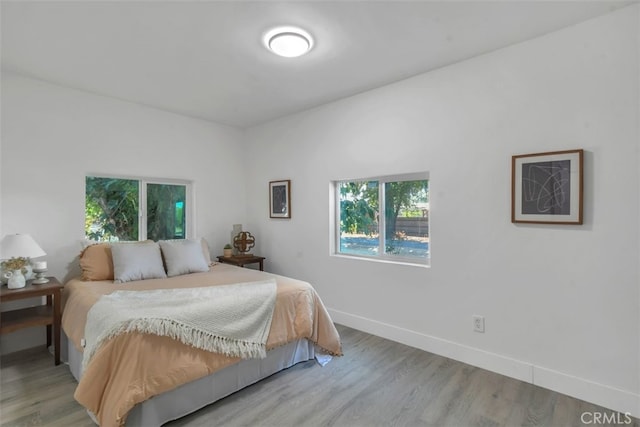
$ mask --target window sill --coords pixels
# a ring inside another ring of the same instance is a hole
[[[330,256],[332,257],[365,261],[388,264],[400,265],[413,267],[424,268],[430,268],[430,259],[428,259],[424,262],[413,262],[405,260],[396,260],[385,258],[376,258],[361,256],[345,254],[337,253],[331,253]]]

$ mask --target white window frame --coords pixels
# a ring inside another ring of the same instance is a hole
[[[98,173],[95,174],[87,173],[84,178],[90,177],[99,178],[106,178],[138,181],[139,185],[138,204],[139,204],[138,221],[138,240],[141,241],[147,240],[147,225],[146,208],[147,202],[146,198],[147,194],[147,184],[174,185],[185,185],[185,212],[186,230],[185,239],[192,239],[196,237],[195,216],[195,207],[194,186],[193,181],[188,180],[165,178],[154,178],[134,176],[104,174]],[[86,194],[86,186],[85,188],[85,196]]]
[[[412,173],[380,176],[376,176],[361,178],[351,178],[335,180],[330,183],[330,207],[331,211],[330,218],[330,227],[334,228],[330,241],[330,255],[339,257],[381,262],[427,267],[430,267],[431,243],[429,239],[429,251],[427,257],[408,257],[387,254],[385,250],[385,216],[380,213],[378,223],[378,255],[374,256],[345,253],[340,252],[340,239],[341,235],[340,226],[340,196],[339,185],[344,182],[365,181],[378,181],[378,198],[379,210],[383,211],[385,204],[385,193],[383,189],[386,183],[392,182],[425,180],[429,181],[429,172]],[[431,236],[431,223],[429,220],[429,236]]]

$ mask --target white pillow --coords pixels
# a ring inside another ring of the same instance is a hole
[[[209,270],[209,263],[205,258],[201,241],[188,239],[184,240],[169,240],[159,241],[165,263],[168,277],[170,277],[197,272],[205,272]]]
[[[140,280],[156,278],[166,278],[167,276],[164,270],[159,244],[155,242],[145,242],[136,244],[126,243],[113,243],[111,246],[114,270],[114,283],[122,283],[135,280]]]

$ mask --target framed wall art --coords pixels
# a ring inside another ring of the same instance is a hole
[[[513,223],[572,224],[583,224],[583,149],[519,155],[512,156],[512,192],[511,219]]]
[[[273,181],[269,182],[270,218],[291,218],[291,194],[290,190],[291,184],[291,180],[281,180],[279,181]]]

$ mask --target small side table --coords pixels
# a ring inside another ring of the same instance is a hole
[[[47,347],[52,344],[52,328],[53,330],[53,338],[55,365],[60,365],[61,306],[61,291],[63,287],[55,277],[48,277],[49,283],[34,285],[29,280],[24,288],[16,289],[9,289],[5,286],[0,287],[0,303],[42,296],[46,296],[47,300],[46,305],[42,305],[8,311],[0,313],[0,335],[10,333],[25,328],[43,326],[47,326]]]
[[[263,272],[263,262],[266,258],[264,257],[256,256],[250,255],[252,256],[230,256],[232,257],[217,256],[218,262],[225,263],[243,267],[248,264],[259,263],[259,270]]]

